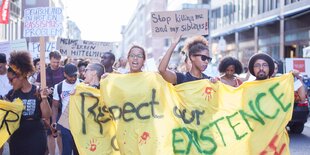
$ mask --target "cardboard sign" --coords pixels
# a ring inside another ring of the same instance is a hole
[[[113,48],[113,43],[111,42],[98,42],[94,41],[78,40],[66,39],[62,38],[58,38],[57,41],[56,47],[60,52],[63,56],[73,57],[82,58],[96,59],[100,58],[103,54],[105,52],[112,52]]]
[[[206,9],[187,9],[189,10],[175,11],[153,12],[152,11],[151,15],[152,37],[165,37],[170,36],[185,35],[189,34],[192,35],[196,34],[203,35],[207,35],[208,33],[208,10]]]
[[[63,13],[62,8],[52,7],[41,7],[37,8],[33,8],[25,9],[24,14],[24,37],[30,37],[51,36],[60,36],[62,33],[63,29],[62,22],[63,18],[62,11]]]

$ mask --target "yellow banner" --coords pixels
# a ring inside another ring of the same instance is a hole
[[[77,92],[70,104],[70,127],[81,154],[91,154],[92,152],[88,144],[94,143],[92,139],[96,141],[96,150],[102,150],[96,153],[103,154],[117,153],[124,154],[247,154],[289,154],[289,139],[285,127],[291,118],[294,98],[293,93],[293,77],[290,73],[270,80],[248,82],[237,88],[230,87],[219,82],[214,85],[207,80],[196,81],[182,84],[175,87],[169,84],[157,73],[137,73],[135,74],[111,74],[105,79],[101,81],[101,93],[92,88],[81,85],[77,88]],[[80,95],[86,92],[93,95]],[[71,108],[74,104],[75,109]]]
[[[83,155],[114,154],[118,154],[117,148],[117,142],[113,139],[115,139],[115,130],[113,122],[111,120],[106,108],[100,101],[99,103],[100,90],[86,85],[82,83],[77,85],[75,94],[70,96],[69,113],[69,121],[70,129],[79,152],[79,154]]]
[[[19,100],[16,100],[12,103],[7,101],[1,100],[0,101],[0,147],[3,146],[3,145],[14,132],[19,128],[19,124],[21,116],[22,111],[24,107],[22,101],[18,99]]]

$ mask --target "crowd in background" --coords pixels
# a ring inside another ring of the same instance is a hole
[[[27,154],[36,155],[49,154],[53,155],[57,152],[60,154],[78,154],[70,131],[57,123],[61,115],[69,104],[69,96],[74,92],[75,86],[82,82],[88,85],[99,89],[99,80],[107,76],[111,73],[120,74],[130,74],[142,72],[146,57],[146,52],[143,47],[135,45],[130,48],[126,57],[121,57],[117,59],[113,53],[109,52],[105,52],[102,56],[100,62],[94,62],[88,59],[69,58],[62,60],[61,52],[55,51],[50,52],[49,57],[50,63],[46,65],[46,89],[40,89],[40,58],[32,59],[28,51],[11,52],[8,62],[4,53],[0,53],[0,92],[1,98],[11,101],[18,97],[23,98],[24,104],[27,107],[22,116],[20,128],[9,138],[10,154]],[[158,67],[158,71],[167,82],[175,85],[196,80],[207,79],[215,83],[219,81],[236,88],[253,77],[253,80],[264,80],[270,78],[275,77],[277,73],[278,63],[267,54],[259,53],[252,56],[248,66],[242,66],[239,60],[233,57],[224,57],[220,62],[218,67],[219,77],[212,77],[204,73],[212,59],[209,49],[207,41],[203,36],[196,36],[187,39],[183,49],[184,53],[181,65],[176,67],[168,67],[171,56],[181,37],[174,38],[170,47],[163,57]],[[297,91],[301,99],[305,99],[306,93],[303,86]],[[300,79],[299,73],[294,70],[293,74],[296,79]],[[244,78],[238,75],[245,73]],[[55,151],[56,145],[59,150]]]

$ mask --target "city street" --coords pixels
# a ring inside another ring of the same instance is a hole
[[[309,155],[310,149],[310,118],[308,118],[308,122],[305,124],[305,128],[302,134],[290,134],[290,150],[292,155]]]

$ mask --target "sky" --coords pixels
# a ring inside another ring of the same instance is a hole
[[[122,37],[120,33],[121,33],[121,25],[127,25],[129,21],[132,17],[137,5],[138,0],[81,0],[67,0],[68,7],[65,8],[68,14],[70,20],[74,21],[77,25],[81,31],[82,40],[99,41],[108,42],[121,41]]]

